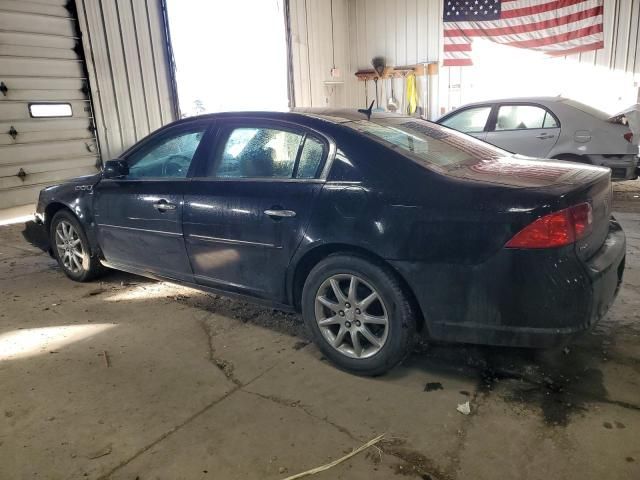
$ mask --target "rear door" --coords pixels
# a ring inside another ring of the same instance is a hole
[[[558,140],[560,133],[560,124],[558,119],[551,111],[540,105],[535,104],[500,104],[485,139],[487,142],[511,152],[533,157],[545,158]]]
[[[484,140],[487,134],[486,130],[491,115],[492,105],[481,105],[479,106],[474,106],[462,109],[442,119],[438,123],[448,127],[473,136],[479,139]]]
[[[123,158],[129,164],[129,176],[117,179],[103,179],[94,189],[94,208],[97,225],[99,243],[106,260],[116,266],[130,267],[184,281],[194,281],[185,247],[182,230],[183,198],[190,182],[188,175],[192,163],[202,150],[201,143],[207,129],[206,121],[192,121],[165,129],[142,142]]]
[[[185,200],[183,225],[186,245],[196,281],[203,285],[284,303],[286,299],[285,290],[285,272],[292,256],[301,240],[316,198],[324,183],[322,174],[331,146],[330,141],[321,135],[294,125],[264,120],[240,119],[225,123],[217,134],[215,145],[200,177],[194,179]]]

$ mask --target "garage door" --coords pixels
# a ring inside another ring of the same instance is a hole
[[[72,177],[96,172],[98,153],[82,55],[81,42],[77,35],[74,14],[65,8],[66,0],[0,0],[0,208],[34,203],[37,199],[37,192],[44,186]]]

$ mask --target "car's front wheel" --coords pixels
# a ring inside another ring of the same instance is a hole
[[[339,367],[350,372],[363,375],[380,375],[391,369],[405,358],[410,351],[413,343],[416,327],[415,317],[411,304],[396,275],[389,269],[356,255],[335,254],[329,256],[314,267],[308,276],[303,289],[302,300],[302,311],[305,322],[313,335],[315,342],[326,357]]]
[[[55,214],[51,222],[50,233],[50,240],[54,255],[60,266],[66,275],[73,280],[81,282],[89,281],[102,272],[103,268],[97,256],[92,256],[87,237],[82,227],[74,215],[64,209]]]

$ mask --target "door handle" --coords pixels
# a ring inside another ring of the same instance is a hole
[[[159,211],[159,212],[163,213],[166,211],[172,210],[176,210],[177,206],[175,204],[167,202],[165,199],[163,199],[153,204],[153,207]]]
[[[264,214],[271,217],[284,218],[289,218],[294,217],[296,216],[296,212],[291,210],[277,209],[269,209],[264,211]]]
[[[546,133],[544,133],[537,135],[536,138],[541,139],[547,139],[554,138],[555,135]]]

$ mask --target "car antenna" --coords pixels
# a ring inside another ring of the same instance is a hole
[[[369,121],[372,113],[372,109],[375,102],[375,100],[373,100],[370,105],[367,109],[358,109],[357,111],[366,115],[367,116],[367,120]]]

